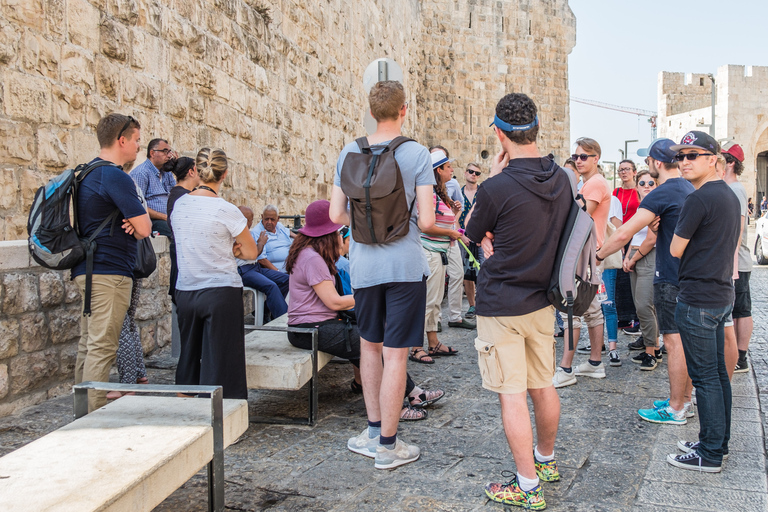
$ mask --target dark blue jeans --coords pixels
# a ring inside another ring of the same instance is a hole
[[[617,341],[618,329],[618,319],[615,299],[616,295],[616,286],[618,269],[605,269],[602,274],[603,283],[605,284],[607,299],[601,302],[601,308],[603,313],[609,342]]]
[[[265,294],[265,304],[274,318],[281,316],[287,312],[287,305],[285,300],[289,287],[289,276],[285,273],[264,268],[257,264],[248,264],[237,267],[245,287],[253,288]]]
[[[713,463],[721,464],[724,451],[727,453],[730,434],[732,396],[730,383],[726,369],[724,354],[724,324],[732,309],[732,305],[719,308],[697,308],[678,301],[675,313],[675,319],[681,338],[686,360],[687,369],[695,387],[700,426],[698,454],[704,459]]]

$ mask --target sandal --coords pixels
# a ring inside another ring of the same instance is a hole
[[[458,354],[458,351],[450,347],[444,345],[440,342],[434,347],[429,347],[429,355],[433,357],[446,356],[450,356]],[[447,350],[441,350],[441,348],[445,349]]]
[[[422,408],[432,404],[438,401],[445,396],[445,392],[441,390],[423,390],[422,393],[415,397],[407,396],[410,406],[417,408]]]
[[[434,364],[434,361],[428,353],[422,348],[418,348],[410,352],[409,359],[411,361],[423,364]],[[417,354],[422,353],[424,354],[421,356],[417,356]]]
[[[400,416],[400,421],[417,421],[425,419],[428,417],[427,411],[423,409],[417,409],[412,407],[409,405],[402,408]]]
[[[147,377],[142,377],[137,379],[137,384],[148,384],[149,382]]]
[[[351,389],[354,394],[360,394],[363,392],[363,388],[361,383],[358,383],[353,379],[350,384]]]

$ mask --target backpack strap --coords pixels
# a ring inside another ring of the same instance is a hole
[[[355,143],[357,143],[359,148],[363,154],[369,153],[371,152],[369,143],[367,137],[363,137],[356,139]]]
[[[77,197],[79,185],[82,181],[90,172],[99,167],[106,165],[115,165],[99,158],[97,161],[90,164],[81,164],[76,167],[75,170],[76,175],[73,184],[72,201],[73,199],[73,228],[78,236],[80,236],[77,208]]]
[[[403,136],[396,136],[390,143],[387,147],[387,150],[394,152],[400,145],[406,142],[414,141],[414,139]]]
[[[104,219],[91,236],[88,237],[84,242],[86,253],[86,277],[84,295],[84,303],[83,316],[91,316],[91,294],[92,286],[93,264],[94,255],[96,248],[95,238],[108,224],[113,223],[110,232],[110,237],[114,228],[114,222],[120,213],[120,209],[115,209],[109,216]]]

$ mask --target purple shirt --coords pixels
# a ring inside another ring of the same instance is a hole
[[[312,287],[324,281],[329,281],[333,284],[334,278],[322,257],[310,246],[301,251],[293,267],[293,271],[290,275],[289,282],[290,303],[288,309],[288,324],[292,325],[319,322],[336,318],[337,312],[327,307],[316,293]]]

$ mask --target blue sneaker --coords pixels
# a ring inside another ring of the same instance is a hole
[[[685,410],[676,412],[670,407],[666,406],[667,407],[648,409],[642,409],[638,410],[638,413],[642,419],[654,423],[681,425],[687,424]]]
[[[685,416],[687,418],[692,418],[695,414],[695,410],[693,404],[690,402],[684,404]],[[654,408],[664,408],[669,406],[670,398],[665,400],[657,400],[653,402]]]

